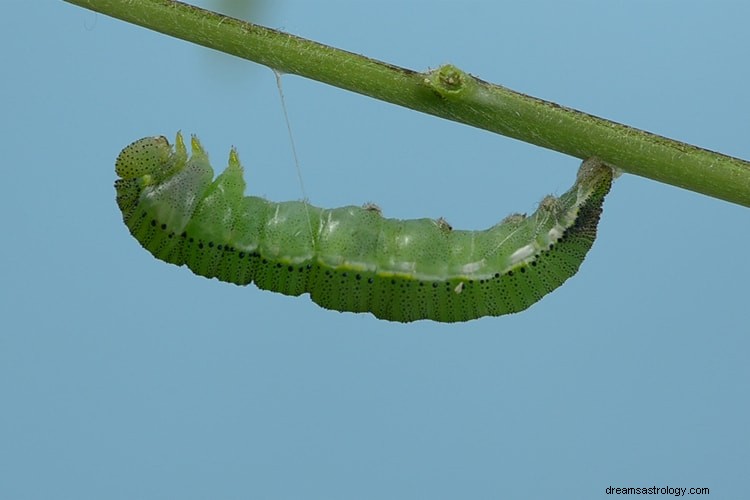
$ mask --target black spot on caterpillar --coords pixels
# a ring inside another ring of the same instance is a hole
[[[241,285],[254,283],[260,288],[294,296],[309,293],[313,301],[328,310],[370,312],[379,318],[404,322],[427,319],[448,323],[523,311],[575,274],[595,239],[603,202],[612,182],[612,170],[594,158],[583,162],[573,187],[558,198],[546,196],[532,216],[514,214],[484,231],[455,230],[443,219],[400,220],[384,218],[374,205],[322,209],[303,202],[274,202],[244,194],[246,184],[236,150],[231,150],[228,168],[215,179],[207,155],[196,138],[192,137],[192,154],[189,158],[182,137],[178,132],[174,149],[164,137],[146,137],[127,146],[116,160],[116,198],[129,231],[152,255],[169,263],[188,266],[195,274]]]

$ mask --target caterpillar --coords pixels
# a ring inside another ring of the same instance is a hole
[[[514,214],[484,231],[455,230],[442,219],[403,220],[384,218],[374,205],[322,209],[303,201],[275,202],[245,194],[245,181],[236,149],[230,151],[228,168],[215,179],[208,156],[194,135],[190,157],[179,132],[173,147],[164,136],[146,137],[126,146],[115,161],[117,204],[132,235],[158,259],[191,269],[195,274],[241,285],[255,283],[259,288],[294,296],[308,293],[313,301],[328,310],[368,312],[381,319],[404,322],[426,319],[442,322],[456,322],[523,311],[575,274],[595,239],[603,201],[612,184],[613,170],[596,159],[583,161],[573,187],[558,198],[546,196],[532,215]]]

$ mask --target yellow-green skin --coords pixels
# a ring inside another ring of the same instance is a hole
[[[245,184],[237,153],[231,150],[228,168],[215,179],[206,154],[196,138],[192,137],[192,154],[189,158],[181,136],[178,132],[174,150],[165,137],[146,137],[127,146],[117,158],[117,201],[132,235],[157,258],[178,265],[187,265],[194,273],[241,285],[253,282],[260,288],[295,296],[308,292],[314,302],[326,308],[341,311],[370,312],[379,318],[404,322],[427,319],[444,322],[464,321],[485,316],[495,316],[522,311],[562,284],[576,272],[594,240],[604,198],[611,186],[612,170],[593,159],[583,163],[574,186],[559,198],[546,197],[532,216],[513,215],[485,231],[454,230],[442,220],[425,219],[405,220],[383,218],[376,207],[317,208],[304,202],[273,202],[257,197],[244,197]]]

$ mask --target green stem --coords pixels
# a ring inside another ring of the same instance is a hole
[[[584,159],[595,156],[625,172],[649,178],[750,207],[750,164],[746,161],[666,138],[548,102],[479,80],[449,65],[427,73],[416,72],[171,0],[64,0],[119,19],[268,66],[280,72],[299,75],[416,110],[484,129]]]

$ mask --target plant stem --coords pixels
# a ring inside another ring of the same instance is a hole
[[[444,66],[428,73],[419,73],[271,29],[245,22],[172,0],[64,0],[71,3],[163,33],[265,65],[280,72],[295,74],[419,111],[484,129],[584,159],[596,157],[625,172],[649,178],[750,207],[750,163],[746,161],[666,138],[529,96],[477,79],[452,66]]]

